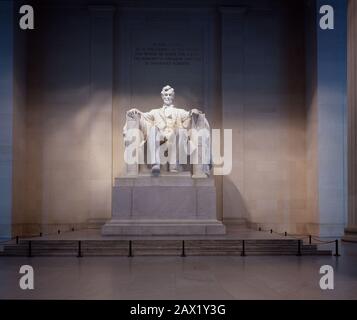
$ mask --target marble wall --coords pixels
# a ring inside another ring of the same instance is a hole
[[[283,231],[295,231],[296,227],[307,220],[306,195],[306,131],[304,33],[303,3],[288,6],[282,3],[280,8],[269,6],[258,8],[225,8],[221,9],[222,21],[222,110],[224,128],[233,128],[234,150],[233,172],[224,179],[223,206],[225,219],[233,221],[243,217],[253,225]]]
[[[26,225],[28,232],[38,232],[40,224],[45,232],[61,227],[62,229],[105,221],[111,216],[112,141],[112,91],[113,43],[112,36],[113,28],[112,23],[113,9],[103,10],[96,7],[75,8],[71,7],[49,8],[45,7],[37,9],[37,28],[29,39],[29,93],[27,111],[27,158],[26,197],[25,201],[26,213],[21,222]]]

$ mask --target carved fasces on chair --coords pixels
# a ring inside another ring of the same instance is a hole
[[[203,112],[198,114],[192,114],[191,125],[190,145],[193,149],[191,156],[191,163],[193,163],[193,178],[204,178],[208,176],[210,172],[210,129],[209,124]]]
[[[124,144],[125,150],[124,154],[125,166],[125,174],[129,176],[137,176],[139,173],[139,151],[142,143],[143,143],[139,128],[140,128],[140,113],[133,113],[131,110],[126,113],[126,122],[123,131]],[[130,156],[134,153],[134,159],[137,161],[133,161],[133,157]],[[131,153],[131,155],[128,154]]]

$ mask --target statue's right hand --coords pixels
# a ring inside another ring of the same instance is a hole
[[[134,117],[136,115],[140,115],[141,113],[138,109],[134,108],[132,109],[128,111],[127,110],[127,115],[130,117]]]

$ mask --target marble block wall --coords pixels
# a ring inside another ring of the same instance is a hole
[[[26,213],[18,222],[18,232],[39,232],[39,227],[45,232],[61,229],[68,229],[74,226],[81,226],[104,221],[111,217],[112,155],[112,119],[113,45],[113,7],[76,7],[58,6],[52,7],[45,4],[35,8],[37,29],[30,35],[28,48],[30,57],[28,66],[29,82],[26,122],[27,150],[26,159],[25,200]]]
[[[302,3],[293,2],[287,5],[279,1],[280,7],[269,5],[255,7],[221,8],[222,35],[222,111],[224,128],[233,128],[233,169],[231,174],[223,179],[223,198],[224,218],[233,221],[240,218],[246,218],[252,226],[261,226],[268,229],[295,231],[299,224],[305,223],[308,219],[306,207],[306,178],[305,101],[304,29]]]

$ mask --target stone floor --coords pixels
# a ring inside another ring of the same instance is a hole
[[[146,257],[128,257],[42,258],[16,258],[0,257],[0,299],[25,299],[29,298],[44,299],[357,299],[357,244],[343,243],[341,247],[342,256],[338,258],[332,256],[274,257]],[[19,288],[19,267],[27,263],[35,269],[35,289],[31,291],[24,291]],[[319,288],[319,268],[326,264],[331,265],[335,272],[335,290],[324,291]]]

